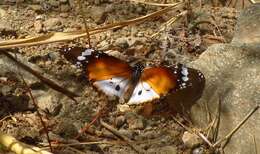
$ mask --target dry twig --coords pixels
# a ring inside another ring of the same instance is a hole
[[[155,34],[151,35],[151,38],[153,38],[159,34],[160,32],[165,31],[168,27],[179,19],[184,16],[189,12],[186,11],[182,11],[182,12],[175,16],[170,19],[161,26],[160,25],[160,29]]]
[[[44,83],[49,86],[53,89],[57,91],[62,93],[70,98],[75,101],[74,97],[78,97],[79,96],[74,93],[68,90],[61,87],[54,82],[49,79],[48,79],[44,77],[39,73],[28,66],[24,64],[16,59],[10,54],[7,52],[3,51],[0,53],[2,53],[8,57],[9,58],[16,63],[17,63],[17,67],[18,66],[34,75],[36,77]]]
[[[201,132],[197,130],[195,131],[183,124],[178,120],[174,117],[172,117],[174,120],[176,122],[185,129],[189,132],[198,136],[199,137],[211,147],[213,147],[213,144],[207,139],[208,138],[204,136]]]
[[[122,139],[127,142],[128,145],[134,150],[138,153],[145,153],[145,151],[132,143],[132,141],[125,136],[120,133],[114,128],[108,124],[101,120],[100,119],[100,124],[115,135],[121,139]]]
[[[27,38],[25,39],[18,39],[14,40],[0,41],[0,49],[2,49],[16,47],[30,46],[39,45],[57,42],[67,41],[71,41],[77,38],[84,37],[87,35],[85,30],[80,30],[82,31],[66,32],[59,32],[49,33],[45,35]],[[165,8],[158,11],[156,11],[147,15],[133,19],[117,23],[109,24],[105,26],[99,28],[91,29],[89,31],[90,36],[91,35],[95,34],[109,30],[121,28],[132,24],[135,24],[143,22],[147,20],[161,15],[172,10],[173,7],[182,6],[180,5],[184,3],[183,2],[179,2],[172,6],[169,6]]]
[[[50,138],[48,133],[48,129],[44,121],[43,120],[42,116],[38,109],[39,109],[39,108],[34,97],[33,96],[30,88],[26,82],[23,76],[19,70],[18,72],[22,80],[24,85],[25,85],[26,91],[28,92],[31,99],[35,108],[36,108],[36,112],[44,129],[45,134],[46,132],[47,142],[48,140],[50,150],[53,151],[51,144]]]
[[[235,133],[236,133],[243,124],[250,118],[253,114],[254,113],[258,110],[259,106],[258,104],[257,106],[252,109],[244,118],[232,131],[223,138],[217,141],[213,146],[214,147],[218,146],[218,145],[224,141],[226,141],[226,143],[224,144],[225,146],[227,142],[228,143],[228,142],[234,134]]]

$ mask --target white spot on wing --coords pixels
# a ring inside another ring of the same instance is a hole
[[[79,68],[82,66],[81,62],[77,61],[76,63],[76,67]]]
[[[182,80],[185,82],[189,80],[190,79],[186,76],[184,76],[183,78],[182,76]]]
[[[182,67],[182,69],[181,73],[185,76],[189,75],[188,74],[188,69],[186,67]]]
[[[116,77],[111,79],[105,80],[96,81],[93,83],[95,87],[96,87],[100,90],[103,91],[106,95],[111,96],[116,96],[120,97],[123,96],[124,93],[128,86],[129,80],[125,78],[120,77]],[[121,88],[117,89],[119,88],[115,88],[119,86]]]
[[[83,56],[79,56],[76,58],[80,61],[82,61],[86,59],[87,58]]]
[[[87,56],[91,55],[94,50],[92,49],[87,49],[83,52],[82,53],[81,55],[83,56]]]
[[[139,82],[135,88],[131,97],[130,98],[130,99],[127,104],[130,105],[136,105],[149,101],[151,101],[157,98],[161,98],[160,97],[151,87],[148,83],[144,82]],[[140,95],[140,91],[142,91],[141,93]]]

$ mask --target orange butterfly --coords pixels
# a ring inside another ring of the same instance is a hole
[[[191,77],[196,77],[198,82],[201,82],[204,87],[205,80],[203,74],[200,72],[191,68],[188,68],[180,64],[170,67],[163,66],[151,67],[145,68],[139,63],[132,67],[128,63],[124,61],[109,55],[103,52],[87,48],[77,47],[67,48],[61,52],[65,57],[68,60],[72,62],[86,71],[88,79],[92,82],[95,87],[109,96],[116,96],[123,99],[130,105],[136,105],[155,100],[167,95],[169,92],[173,92],[179,90],[192,86],[188,79]]]

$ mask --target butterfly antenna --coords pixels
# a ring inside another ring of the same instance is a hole
[[[77,0],[78,6],[79,6],[80,14],[82,15],[83,19],[84,26],[87,36],[87,41],[89,45],[89,48],[92,48],[90,39],[90,35],[88,25],[87,27],[86,17],[83,11],[82,7],[81,3],[82,4],[84,4],[82,0],[82,3],[81,2],[81,0]]]

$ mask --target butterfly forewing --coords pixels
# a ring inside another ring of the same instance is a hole
[[[92,81],[94,86],[98,89],[102,91],[109,96],[117,96],[119,97],[123,95],[129,85],[129,81],[131,77],[132,73],[132,67],[131,67],[125,62],[119,59],[102,52],[87,48],[79,47],[73,47],[64,49],[62,53],[66,59],[80,67],[85,71],[87,76],[90,81]]]
[[[130,78],[132,73],[132,68],[125,62],[121,60],[114,57],[110,56],[106,54],[103,54],[99,55],[95,55],[98,57],[92,58],[90,59],[87,66],[88,75],[89,79],[94,81],[99,80],[104,80],[109,79],[113,77],[119,77]]]
[[[91,55],[94,50],[92,49],[80,47],[62,47],[60,51],[61,54],[64,55],[65,58],[72,63],[75,64],[78,62],[80,62],[80,57],[83,58],[82,54],[83,55],[85,56],[86,59],[86,57]]]
[[[116,96],[121,97],[125,92],[127,90],[132,73],[132,68],[125,62],[121,60],[106,54],[102,54],[98,55],[95,55],[95,57],[90,59],[87,66],[87,71],[89,80],[93,81],[93,85],[103,92],[109,96]]]

